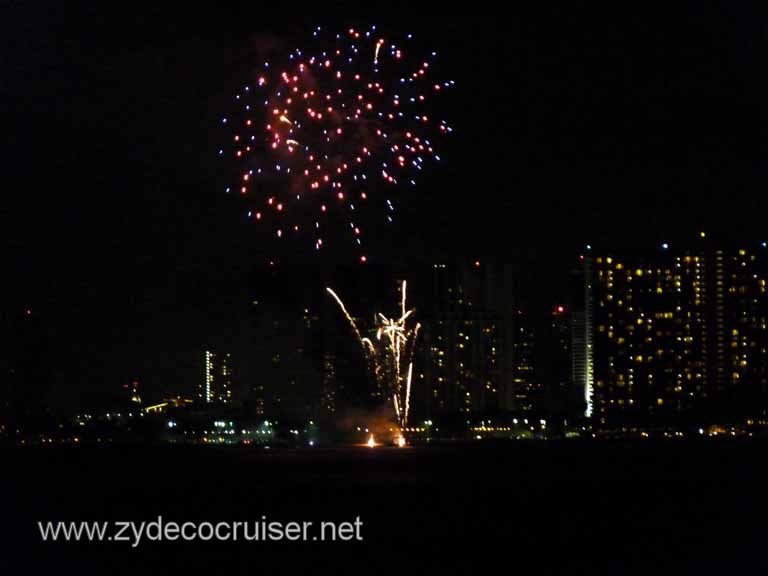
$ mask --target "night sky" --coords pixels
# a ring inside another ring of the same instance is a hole
[[[586,240],[609,246],[682,238],[702,229],[731,238],[758,237],[764,230],[766,169],[764,136],[768,34],[765,15],[736,6],[706,7],[700,3],[656,12],[616,7],[523,7],[504,14],[491,3],[421,5],[414,2],[325,3],[323,8],[282,3],[271,10],[254,1],[238,9],[190,3],[161,9],[133,2],[113,11],[43,2],[18,2],[2,8],[0,101],[3,111],[3,196],[0,208],[3,254],[3,338],[15,339],[16,318],[28,310],[46,334],[45,361],[51,366],[58,397],[114,385],[139,376],[152,394],[188,390],[197,377],[194,355],[209,341],[237,333],[244,310],[265,279],[258,263],[270,249],[243,220],[240,208],[221,191],[224,175],[216,152],[224,135],[218,122],[235,89],[247,78],[259,46],[274,37],[293,48],[314,24],[342,27],[372,22],[415,35],[451,61],[458,87],[452,122],[457,127],[441,168],[433,171],[403,211],[401,234],[391,247],[383,241],[374,269],[421,267],[448,253],[511,260],[521,252],[535,257],[528,270],[554,299],[576,253]],[[316,267],[335,279],[357,275],[331,257],[313,265],[298,261],[280,270],[281,280],[291,285]]]

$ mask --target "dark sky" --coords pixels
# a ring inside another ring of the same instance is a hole
[[[457,130],[441,170],[435,171],[406,209],[398,246],[380,249],[384,262],[411,241],[413,258],[403,266],[419,266],[441,252],[506,257],[521,251],[535,255],[533,272],[555,297],[570,260],[583,242],[640,243],[685,236],[703,228],[733,237],[761,235],[766,205],[766,14],[740,4],[715,7],[696,2],[663,9],[531,4],[502,13],[495,3],[331,2],[313,5],[248,2],[242,8],[189,4],[159,8],[134,2],[112,9],[48,2],[6,3],[0,16],[3,191],[0,212],[3,253],[4,337],[14,338],[11,319],[29,307],[47,333],[46,361],[55,367],[57,388],[78,391],[106,386],[140,375],[154,391],[184,389],[195,376],[192,355],[209,340],[238,331],[232,327],[263,280],[257,262],[266,248],[240,218],[238,208],[220,192],[223,174],[215,152],[221,137],[217,120],[253,65],[254,49],[267,34],[299,42],[310,25],[345,26],[373,22],[422,37],[450,59],[459,89],[453,120]],[[307,276],[307,267],[296,265],[280,272],[289,284]],[[318,266],[331,276],[338,262],[324,261]]]

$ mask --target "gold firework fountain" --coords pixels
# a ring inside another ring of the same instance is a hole
[[[376,315],[375,338],[371,339],[362,335],[354,319],[349,313],[341,299],[330,287],[325,289],[335,299],[351,326],[355,335],[358,340],[369,363],[378,385],[392,402],[397,422],[401,430],[405,430],[408,420],[413,368],[413,356],[415,345],[421,325],[413,322],[414,309],[406,309],[406,281],[403,281],[401,287],[401,298],[400,315],[396,318],[389,318],[380,313]],[[398,440],[399,445],[403,439],[401,435]]]

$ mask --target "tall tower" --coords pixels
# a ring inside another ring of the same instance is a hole
[[[590,254],[581,254],[580,259],[580,268],[578,274],[579,281],[574,300],[574,307],[572,325],[572,372],[576,386],[583,390],[583,397],[585,406],[584,417],[591,418],[593,411],[593,387],[594,383],[593,366],[593,332],[592,259]]]
[[[521,308],[515,316],[514,325],[515,334],[511,347],[513,359],[512,368],[514,388],[514,408],[521,412],[530,412],[541,406],[542,396],[542,384],[535,371],[535,332],[529,317]]]
[[[567,417],[575,416],[576,399],[571,396],[574,392],[572,368],[572,325],[570,308],[560,304],[555,304],[549,315],[547,325],[541,327],[536,343],[536,376],[542,384],[547,409],[554,414],[559,413]]]
[[[232,381],[231,354],[227,353],[220,353],[209,350],[204,351],[204,375],[203,380],[199,386],[197,396],[198,400],[206,404],[211,404],[215,403],[226,404],[231,402],[232,398]]]

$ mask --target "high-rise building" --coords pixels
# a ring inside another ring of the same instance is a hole
[[[511,346],[513,361],[512,370],[514,386],[514,407],[516,412],[531,412],[541,405],[543,388],[542,382],[537,376],[534,369],[535,361],[535,329],[523,310],[518,310],[515,319],[515,336]]]
[[[335,355],[330,352],[325,352],[323,356],[322,388],[321,407],[323,414],[327,416],[334,414],[336,411],[336,397],[337,381],[336,383]]]
[[[480,414],[507,410],[508,406],[505,352],[511,344],[505,329],[502,284],[491,265],[477,261],[456,265],[433,264],[430,306],[424,317],[424,367],[418,378],[425,381],[424,390],[428,414],[444,412],[449,413]]]
[[[620,428],[636,425],[659,425],[764,414],[768,387],[768,301],[765,284],[768,274],[768,256],[766,250],[730,249],[709,246],[702,235],[700,245],[676,251],[666,244],[642,254],[601,253],[582,257],[584,300],[578,314],[574,316],[574,371],[587,397],[587,413],[597,427]],[[593,379],[593,393],[589,395],[589,383]]]
[[[684,414],[690,414],[705,390],[705,332],[704,313],[706,302],[701,292],[704,285],[704,272],[700,256],[677,256],[665,250],[652,258],[626,262],[607,256],[595,258],[596,285],[595,312],[595,352],[596,382],[595,415],[601,424],[609,424],[613,417],[617,422],[678,419]]]
[[[593,409],[594,377],[593,302],[592,257],[590,253],[579,255],[580,267],[575,275],[576,285],[573,292],[571,340],[572,344],[572,374],[574,386],[581,392],[584,408],[583,414],[587,418],[592,417]]]
[[[543,400],[538,404],[542,409],[553,416],[561,416],[563,420],[573,420],[582,404],[581,400],[574,397],[572,365],[572,319],[569,306],[562,304],[554,304],[551,309],[546,320],[542,325],[535,342],[535,376],[541,384]]]
[[[232,367],[231,354],[204,350],[204,369],[203,378],[198,387],[197,396],[197,401],[207,404],[226,404],[232,402]]]
[[[247,404],[255,415],[278,419],[291,419],[298,420],[309,419],[315,416],[314,411],[320,404],[324,363],[324,336],[320,308],[303,295],[299,296],[286,308],[254,306],[252,319],[254,330],[258,337],[254,338],[249,364],[250,368]]]
[[[723,255],[723,302],[724,314],[717,319],[723,321],[719,335],[724,346],[718,349],[717,361],[722,363],[715,391],[720,393],[735,413],[762,418],[768,413],[768,296],[766,284],[768,280],[768,251],[763,244],[753,248],[741,247]]]

